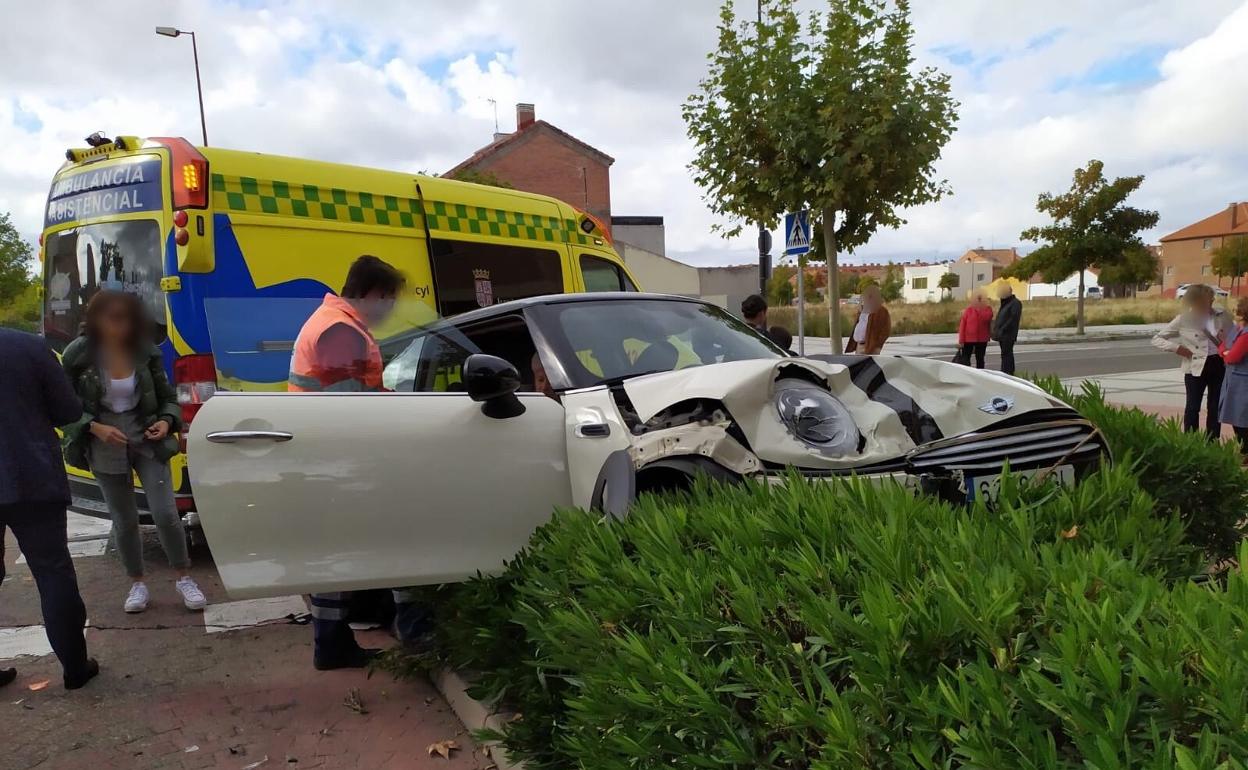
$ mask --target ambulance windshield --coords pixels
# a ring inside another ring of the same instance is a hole
[[[158,223],[154,220],[129,220],[94,224],[63,230],[47,236],[45,243],[43,326],[48,342],[59,351],[78,334],[87,303],[100,289],[113,289],[133,293],[142,298],[155,325],[152,341],[159,342],[165,338],[167,318],[160,283],[163,273]]]

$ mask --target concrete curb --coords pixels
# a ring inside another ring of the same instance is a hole
[[[511,713],[496,711],[492,705],[474,699],[467,692],[472,678],[470,674],[443,668],[430,672],[430,677],[435,687],[443,696],[459,720],[471,731],[483,729],[502,730],[515,715]],[[478,744],[489,748],[490,758],[498,770],[524,770],[524,763],[511,761],[502,747],[493,741]]]

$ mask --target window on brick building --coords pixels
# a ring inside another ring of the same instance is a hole
[[[580,265],[586,289],[590,292],[605,291],[637,291],[637,288],[618,265],[608,260],[588,255],[580,255]]]
[[[560,254],[553,250],[514,245],[491,244],[440,239],[431,239],[430,246],[435,295],[440,316],[448,316],[516,299],[564,292]]]
[[[1211,265],[1203,265],[1201,268],[1201,276],[1205,276],[1212,274]]]
[[[1210,250],[1212,247],[1212,238],[1204,238],[1202,245],[1203,250]]]

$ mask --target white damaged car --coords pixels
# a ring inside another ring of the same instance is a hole
[[[229,593],[241,597],[451,582],[502,568],[558,506],[594,507],[620,516],[639,492],[680,488],[701,472],[726,480],[782,480],[790,468],[817,479],[850,474],[895,479],[921,492],[959,501],[995,495],[1002,467],[1073,483],[1104,461],[1108,451],[1095,427],[1064,404],[1023,380],[935,360],[881,356],[794,358],[714,305],[680,297],[626,293],[557,295],[515,301],[456,316],[383,345],[391,355],[384,393],[221,393],[204,403],[189,439],[189,465],[202,525]]]

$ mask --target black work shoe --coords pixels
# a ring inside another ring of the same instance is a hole
[[[0,669],[0,687],[10,684],[16,679],[17,673],[15,668],[7,668],[5,669]]]
[[[93,658],[89,658],[84,672],[78,675],[70,677],[67,673],[64,677],[64,686],[66,690],[74,690],[79,689],[86,685],[89,681],[99,674],[100,667],[97,661]]]
[[[376,648],[356,648],[344,654],[332,656],[322,656],[314,654],[314,669],[324,671],[347,668],[364,668],[375,658],[380,654],[381,650]]]

